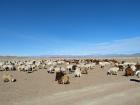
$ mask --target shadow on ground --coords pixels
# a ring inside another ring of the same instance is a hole
[[[130,79],[130,81],[136,82],[140,82],[140,80],[136,79]]]

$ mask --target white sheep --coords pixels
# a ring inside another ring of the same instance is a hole
[[[74,73],[74,76],[77,77],[81,77],[82,74],[80,69],[81,68],[77,67]]]
[[[136,63],[132,62],[124,62],[123,65],[125,66],[132,65],[136,65]]]
[[[54,70],[56,72],[60,72],[61,68],[62,67],[55,67]]]
[[[117,75],[119,70],[119,68],[117,67],[113,67],[111,68],[107,71],[107,75]]]
[[[135,74],[139,79],[140,77],[140,70],[139,70],[135,72]]]
[[[49,74],[50,73],[54,73],[55,69],[54,70],[54,66],[52,66],[47,70]]]
[[[112,63],[106,62],[99,62],[99,64],[101,67],[102,68],[106,65],[110,65]]]
[[[136,69],[135,65],[131,65],[131,69],[134,71],[136,71]]]
[[[66,69],[63,67],[60,68],[62,72],[66,72]]]
[[[16,80],[13,76],[13,75],[8,74],[4,74],[3,77],[3,81],[6,82],[15,82]]]
[[[67,67],[67,70],[73,69],[72,68],[73,65],[67,65],[66,69]]]

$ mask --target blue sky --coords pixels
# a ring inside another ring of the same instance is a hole
[[[114,53],[119,54],[137,53],[140,52],[140,1],[138,0],[0,0],[0,55],[61,55],[78,55],[101,54],[110,54]]]

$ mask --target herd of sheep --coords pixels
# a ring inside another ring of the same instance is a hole
[[[118,75],[118,72],[123,71],[125,76],[132,76],[136,75],[139,79],[140,77],[140,64],[134,62],[130,62],[122,61],[120,62],[114,59],[76,59],[64,59],[60,58],[62,59],[42,59],[30,60],[32,59],[24,60],[8,60],[0,61],[0,71],[15,71],[31,73],[40,70],[46,70],[47,73],[52,74],[50,73],[55,73],[55,81],[56,81],[60,84],[68,84],[70,83],[70,79],[69,74],[71,74],[75,77],[81,77],[83,73],[84,74],[88,74],[89,70],[91,70],[98,66],[101,68],[105,68],[103,67],[108,66],[110,67],[108,71],[107,69],[107,75]],[[4,82],[15,82],[16,80],[13,75],[8,74],[4,74],[2,79],[3,79]]]

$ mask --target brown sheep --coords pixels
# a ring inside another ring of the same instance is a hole
[[[58,81],[58,84],[69,84],[70,83],[69,78],[70,77],[63,72],[61,70],[60,72],[56,72],[55,82],[56,81]]]
[[[135,66],[138,71],[140,68],[140,64],[136,64]]]
[[[61,72],[56,72],[55,81],[58,81],[59,82],[64,75],[64,72],[60,71]]]
[[[119,71],[123,71],[124,69],[125,68],[121,65],[117,66],[119,67]]]
[[[82,72],[80,73],[84,74],[88,74],[88,70],[86,69],[84,69],[80,71]]]
[[[70,83],[69,78],[69,76],[67,75],[63,75],[65,76],[62,76],[61,80],[62,84],[69,84]]]
[[[129,67],[128,66],[125,70],[125,76],[133,76],[134,75],[134,71]]]

